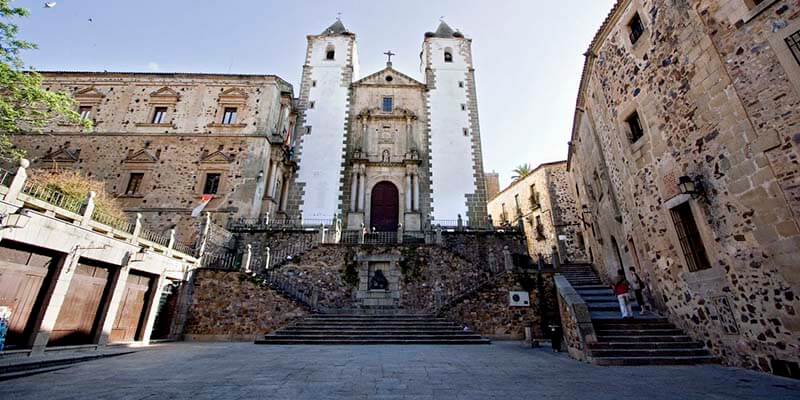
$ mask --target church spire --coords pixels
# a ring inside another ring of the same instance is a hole
[[[349,32],[338,17],[335,22],[323,31],[320,35],[333,35],[349,33]]]
[[[435,32],[426,32],[425,37],[450,38],[462,38],[465,36],[457,30],[452,29],[442,18],[438,27]]]

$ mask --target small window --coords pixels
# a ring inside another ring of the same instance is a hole
[[[165,123],[166,115],[167,111],[167,107],[156,107],[155,106],[153,115],[151,123],[156,124],[161,124]]]
[[[236,122],[237,114],[237,108],[235,107],[225,107],[223,115],[222,124],[228,125],[237,123]]]
[[[393,98],[391,97],[384,97],[383,100],[382,108],[383,112],[392,112],[393,110]]]
[[[335,50],[333,47],[329,46],[326,50],[326,60],[334,60],[335,58]]]
[[[316,102],[312,101],[310,102],[309,103],[309,109],[314,109],[315,107],[315,103]]]
[[[221,175],[220,173],[207,173],[203,193],[204,194],[217,194],[219,187]]]
[[[639,14],[635,13],[631,19],[628,25],[630,32],[629,37],[632,44],[636,44],[641,37],[644,33],[645,29],[644,28],[643,22]]]
[[[784,40],[794,56],[796,61],[800,64],[800,30],[797,31],[784,39]]]
[[[462,111],[466,111],[466,106],[465,104],[461,104],[461,109]]]
[[[756,8],[757,7],[766,0],[745,0],[746,3],[750,9]]]
[[[311,86],[313,87],[316,87],[317,82],[314,80],[311,82]]]
[[[463,128],[463,135],[466,136],[464,137],[469,136],[469,132],[468,128]]]
[[[451,51],[447,51],[447,49],[444,53],[444,62],[447,63],[452,63],[453,61],[453,57]]]
[[[144,173],[131,173],[129,179],[126,189],[125,194],[131,196],[129,195],[134,195],[139,193],[143,179]]]
[[[80,118],[86,120],[91,119],[92,110],[92,106],[79,106],[79,110]]]
[[[464,88],[464,83],[463,81],[460,81],[458,82],[459,88]]]
[[[521,214],[521,209],[519,199],[519,194],[515,194],[514,198],[515,204],[515,206],[517,214]]]
[[[638,112],[634,112],[626,119],[626,123],[630,131],[630,142],[635,143],[644,136],[644,131],[639,117]]]
[[[682,251],[686,259],[689,271],[697,271],[711,268],[704,245],[700,236],[698,228],[689,203],[687,202],[671,209],[671,213]]]

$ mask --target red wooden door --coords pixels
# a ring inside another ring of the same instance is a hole
[[[97,316],[108,283],[109,271],[105,268],[81,264],[78,264],[61,308],[47,346],[56,346],[86,344],[92,343]]]
[[[396,231],[399,223],[399,198],[397,186],[389,182],[385,181],[377,184],[373,187],[371,194],[371,202],[370,221],[371,227],[378,231]]]
[[[10,348],[21,346],[26,346],[29,335],[31,315],[38,301],[42,295],[41,291],[54,257],[39,254],[26,250],[5,247],[0,247],[0,306],[11,307],[11,316],[5,344]]]
[[[110,337],[108,342],[128,342],[136,340],[136,336],[143,322],[144,308],[152,280],[150,277],[131,273],[128,276],[124,293],[120,303]]]

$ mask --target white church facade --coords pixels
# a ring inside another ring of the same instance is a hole
[[[390,60],[384,69],[360,78],[356,37],[338,20],[319,35],[309,35],[298,103],[299,115],[295,154],[298,166],[288,207],[307,223],[341,217],[346,229],[353,230],[365,227],[377,231],[394,231],[400,226],[410,231],[454,223],[459,217],[467,227],[487,225],[486,194],[483,172],[480,133],[470,39],[442,22],[436,31],[425,34],[420,56],[425,82],[420,82],[394,69]]]

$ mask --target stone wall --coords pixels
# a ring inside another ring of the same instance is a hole
[[[213,75],[209,74],[63,73],[43,73],[45,89],[71,93],[95,125],[90,135],[74,125],[56,124],[46,128],[47,135],[23,134],[12,136],[13,144],[26,152],[35,169],[71,169],[105,182],[107,191],[115,195],[124,209],[131,214],[142,213],[145,227],[160,233],[176,226],[181,241],[190,242],[196,234],[196,222],[189,214],[199,205],[208,174],[221,174],[217,193],[205,209],[215,214],[214,219],[223,226],[229,216],[254,217],[277,212],[280,189],[273,186],[286,181],[291,167],[284,164],[283,143],[294,127],[291,105],[292,87],[279,78],[272,76]],[[235,124],[222,124],[222,112],[231,106],[237,109]],[[154,123],[156,107],[165,109],[164,121]],[[143,174],[139,186],[130,185],[132,174]]]
[[[308,314],[304,307],[287,299],[271,289],[258,285],[247,275],[237,272],[200,269],[195,272],[190,304],[184,334],[185,340],[215,340],[249,341],[282,327],[295,320]]]
[[[496,278],[494,282],[457,304],[444,311],[443,316],[449,319],[465,324],[471,329],[485,336],[497,339],[507,339],[520,340],[525,338],[525,328],[531,328],[533,338],[544,338],[548,336],[546,329],[549,324],[558,323],[555,311],[556,301],[551,273],[542,274],[517,272],[504,274]],[[509,307],[509,291],[524,291],[529,292],[531,307]]]
[[[789,53],[783,38],[800,29],[800,5],[795,1],[766,1],[754,9],[742,1],[698,0],[636,0],[619,2],[591,46],[581,85],[570,151],[570,171],[578,185],[579,205],[588,205],[592,222],[583,227],[596,263],[607,276],[620,267],[636,267],[662,308],[676,324],[707,345],[728,364],[785,374],[785,363],[800,363],[800,342],[800,275],[796,266],[800,250],[798,187],[800,180],[798,127],[800,98],[798,63]],[[688,204],[700,237],[691,240],[705,249],[711,268],[690,270],[671,213],[672,208]],[[698,198],[679,193],[679,176],[702,177],[707,196]],[[628,23],[638,12],[646,31],[634,45],[630,39]],[[635,111],[641,121],[643,137],[634,139],[628,122]]]

